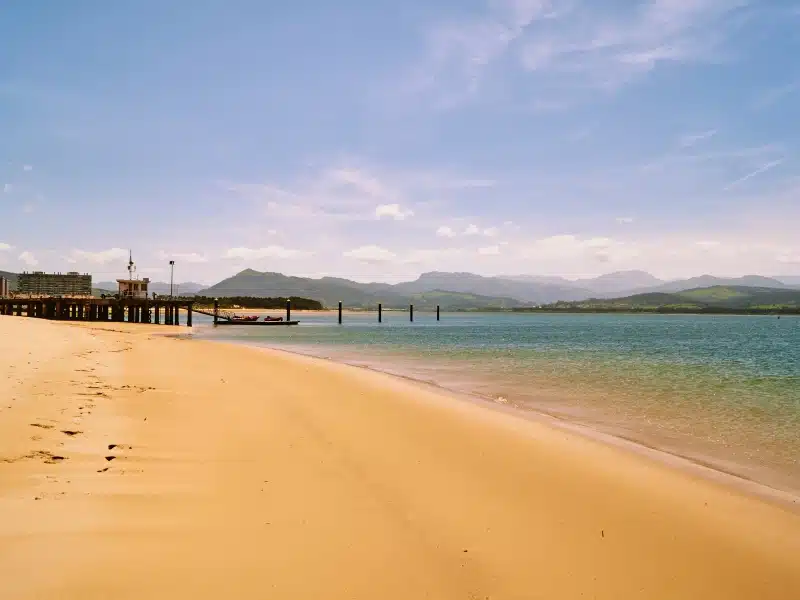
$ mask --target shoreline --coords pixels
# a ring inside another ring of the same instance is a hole
[[[137,598],[210,600],[225,597],[322,598],[355,600],[423,598],[515,600],[522,597],[624,599],[785,600],[800,584],[800,515],[786,507],[551,423],[489,408],[483,400],[465,401],[442,389],[380,372],[276,350],[191,339],[158,326],[53,322],[0,316],[0,399],[0,529],[0,577],[8,600]]]
[[[528,420],[581,435],[586,438],[630,452],[671,467],[778,504],[800,514],[800,495],[792,490],[781,489],[722,467],[709,457],[705,460],[699,457],[660,446],[656,443],[623,435],[619,430],[603,430],[595,426],[534,406],[517,407],[498,402],[498,398],[475,392],[462,391],[428,380],[386,369],[376,364],[360,364],[325,356],[316,355],[283,347],[276,347],[225,340],[196,340],[251,348],[267,353],[285,354],[314,362],[319,361],[354,369],[361,369],[444,394],[460,401],[465,401],[488,410],[500,412],[524,420]],[[191,333],[178,335],[190,338]]]

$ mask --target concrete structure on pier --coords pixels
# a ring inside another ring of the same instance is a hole
[[[4,277],[0,277],[0,298],[5,298],[10,296],[10,289],[9,280]]]
[[[72,297],[81,296],[92,296],[92,275],[69,272],[65,274],[57,273],[53,274],[37,271],[32,273],[24,272],[18,276],[17,291],[18,295],[37,296],[68,296]]]
[[[146,299],[148,296],[148,289],[149,279],[145,278],[140,280],[136,279],[117,279],[118,287],[118,294],[123,298]]]

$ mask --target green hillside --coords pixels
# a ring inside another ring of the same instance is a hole
[[[502,309],[516,308],[526,306],[523,302],[509,298],[495,297],[472,294],[436,290],[436,291],[418,293],[410,295],[409,302],[422,309],[434,309],[437,305],[446,310],[453,310]]]
[[[387,284],[363,284],[343,279],[329,277],[318,279],[287,276],[279,273],[261,272],[247,269],[200,292],[205,297],[258,296],[281,297],[295,296],[317,300],[327,307],[336,307],[340,301],[348,308],[375,308],[380,302],[387,308],[403,308],[411,304],[423,309],[440,305],[443,310],[473,310],[481,308],[511,308],[525,306],[525,302],[506,297],[492,296],[462,292],[454,292],[437,290],[423,291],[400,290]]]
[[[593,311],[623,310],[675,312],[691,312],[760,311],[800,309],[800,290],[780,288],[737,286],[712,286],[672,293],[660,292],[652,292],[632,295],[627,297],[604,299],[592,299],[576,302],[560,302],[542,307],[546,309],[571,309]]]

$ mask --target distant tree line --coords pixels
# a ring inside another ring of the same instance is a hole
[[[323,306],[319,301],[311,299],[293,296],[289,298],[283,297],[262,297],[237,296],[233,297],[222,297],[218,298],[220,308],[231,308],[238,306],[243,308],[260,309],[278,309],[285,308],[287,300],[291,300],[291,308],[298,310],[322,310]],[[214,303],[214,298],[205,296],[192,296],[184,299],[192,301],[198,306],[206,306],[211,307]]]

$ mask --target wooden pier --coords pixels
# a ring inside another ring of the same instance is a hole
[[[192,301],[182,300],[131,298],[104,298],[78,297],[68,298],[40,297],[38,298],[10,298],[0,299],[0,315],[19,316],[56,320],[100,322],[120,322],[162,324],[176,326],[180,325],[180,310],[186,310],[186,325],[192,328]]]

